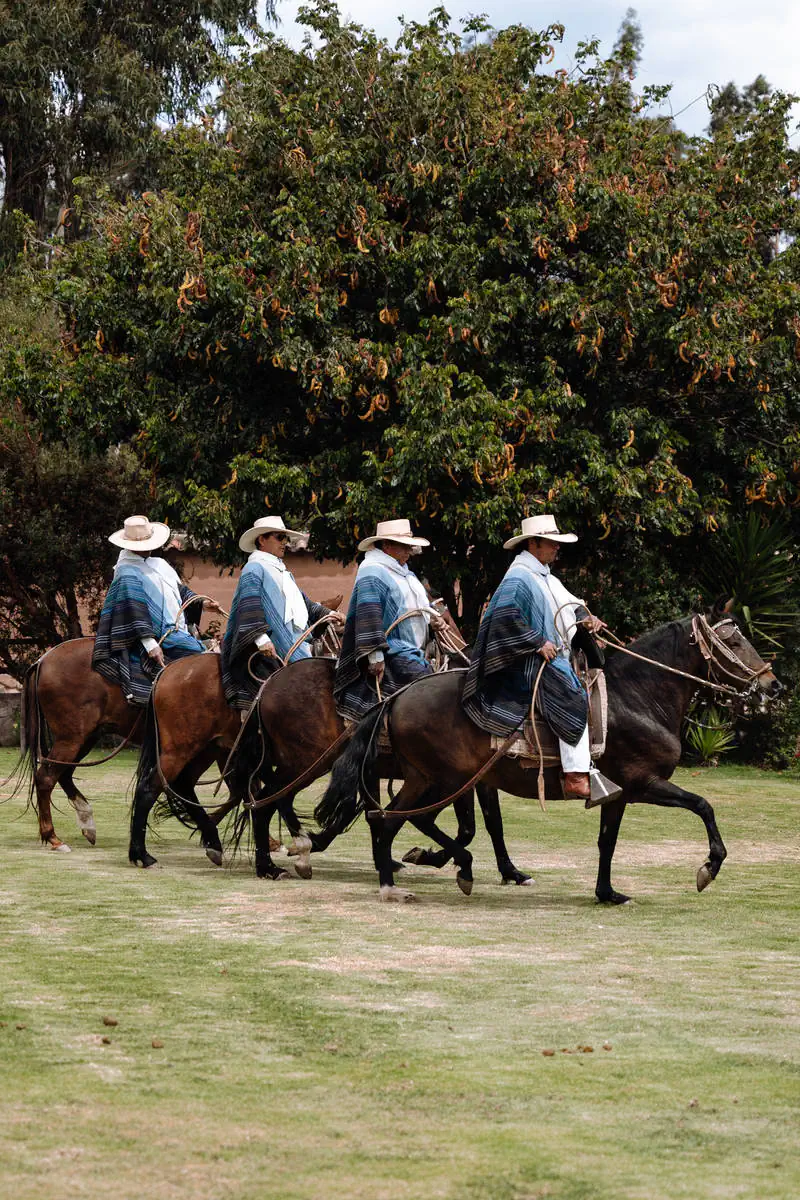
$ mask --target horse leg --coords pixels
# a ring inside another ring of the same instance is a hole
[[[269,830],[270,820],[276,809],[275,805],[268,804],[252,810],[251,815],[253,834],[256,848],[255,855],[256,876],[261,879],[282,880],[291,878],[288,872],[274,864],[271,857]]]
[[[69,845],[58,838],[53,826],[51,802],[53,789],[67,771],[71,780],[72,768],[60,766],[58,761],[53,763],[47,756],[43,756],[33,775],[33,784],[36,800],[35,804],[38,820],[41,841],[52,850],[67,852],[71,849]],[[49,752],[53,759],[65,762],[75,762],[84,750],[81,744],[56,741]]]
[[[399,793],[384,811],[393,814],[391,818],[378,815],[371,820],[367,814],[371,830],[373,846],[373,857],[379,877],[380,901],[385,902],[407,902],[416,900],[414,893],[395,886],[394,881],[395,864],[392,858],[392,844],[397,833],[406,820],[402,810],[425,806],[425,798],[431,794],[438,795],[438,789],[432,788],[427,780],[409,765],[406,769],[404,781]],[[471,885],[471,855],[448,837],[449,855],[454,857],[463,870],[464,882]],[[436,827],[431,818],[430,825],[416,826],[437,842],[445,836]]]
[[[476,830],[474,804],[474,793],[470,792],[455,801],[453,806],[457,816],[458,828],[456,839],[457,843],[462,846],[468,846],[474,838]],[[431,848],[425,849],[415,847],[403,856],[403,862],[417,865],[428,866],[440,869],[450,861],[452,856],[447,849],[440,849],[436,851]]]
[[[129,850],[129,861],[135,865],[141,864],[144,869],[156,866],[157,859],[149,854],[146,847],[146,834],[149,815],[163,789],[161,779],[153,758],[152,763],[140,764],[131,815]]]
[[[73,768],[67,768],[57,782],[67,796],[75,811],[79,828],[82,835],[91,845],[96,845],[96,828],[92,806],[88,800],[76,786],[73,777]],[[89,751],[90,745],[84,753]]]
[[[187,800],[191,806],[193,818],[200,834],[201,843],[210,861],[217,866],[223,866],[223,851],[218,831],[218,826],[200,802],[195,789],[195,784],[208,766],[207,760],[201,764],[196,761],[184,768],[171,785],[176,793]]]
[[[497,789],[479,783],[476,790],[485,825],[494,849],[497,865],[503,884],[513,883],[517,885],[532,885],[533,881],[531,876],[517,869],[510,858],[504,839],[503,824]]]
[[[611,864],[616,846],[620,826],[626,805],[625,800],[618,800],[602,806],[600,812],[600,829],[598,839],[599,861],[595,892],[598,902],[621,905],[629,902],[630,896],[615,891],[611,883]]]
[[[461,891],[466,895],[470,895],[473,889],[472,854],[459,841],[444,833],[436,824],[434,814],[426,814],[422,816],[409,818],[418,829],[429,836],[447,852],[448,856],[453,858],[458,868],[457,875],[457,883]],[[474,804],[472,827],[474,834]]]
[[[685,809],[694,813],[702,820],[706,828],[709,844],[709,854],[707,859],[698,870],[696,880],[697,890],[702,891],[715,879],[728,854],[718,829],[713,808],[702,796],[690,792],[667,780],[654,780],[640,793],[635,797],[635,801],[666,807]]]

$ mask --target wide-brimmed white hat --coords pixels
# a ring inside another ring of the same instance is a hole
[[[126,549],[142,552],[158,548],[164,545],[170,537],[170,526],[160,522],[151,522],[148,517],[141,515],[135,515],[125,519],[123,528],[110,535],[108,539],[113,545]]]
[[[364,551],[374,546],[376,542],[385,540],[417,548],[427,547],[431,544],[427,539],[413,536],[411,530],[410,522],[406,519],[397,519],[378,522],[376,534],[361,541],[358,545],[358,551]]]
[[[531,538],[541,538],[560,543],[575,543],[578,539],[574,533],[561,533],[558,529],[554,515],[548,514],[542,514],[536,516],[523,519],[521,526],[521,533],[505,542],[504,549],[510,549]]]
[[[258,537],[272,533],[282,533],[290,536],[290,545],[307,538],[307,533],[295,531],[287,528],[281,516],[268,516],[256,520],[253,526],[242,535],[239,540],[239,548],[246,553],[252,553],[256,548],[256,542]]]

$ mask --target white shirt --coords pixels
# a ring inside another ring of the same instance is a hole
[[[373,548],[365,553],[364,565],[378,565],[392,573],[393,582],[398,586],[402,596],[402,613],[415,609],[430,607],[430,601],[424,588],[407,564],[403,565],[379,548]],[[428,640],[429,614],[426,612],[409,618],[396,627],[403,638],[423,650]],[[370,653],[369,662],[375,662],[383,660],[383,651],[377,650]]]
[[[168,625],[175,625],[182,630],[187,630],[185,616],[180,611],[182,603],[179,577],[174,569],[163,557],[145,557],[123,548],[114,567],[115,573],[122,566],[132,566],[140,570],[155,586],[162,598],[164,616]],[[148,654],[157,644],[156,639],[149,637],[141,640],[145,650]]]
[[[302,593],[284,562],[272,554],[257,549],[250,554],[248,561],[256,563],[269,572],[277,584],[284,599],[284,610],[283,617],[286,624],[291,624],[297,635],[308,627],[308,611]],[[272,643],[267,633],[262,633],[255,640],[255,645],[260,649]]]
[[[561,637],[561,649],[566,652],[573,638],[577,625],[575,612],[577,607],[581,606],[585,607],[585,602],[568,592],[567,588],[551,572],[549,566],[540,562],[535,556],[524,550],[516,556],[515,563],[526,568],[535,578],[548,603],[552,613],[557,632]]]

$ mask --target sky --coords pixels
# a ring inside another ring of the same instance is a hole
[[[709,83],[721,86],[731,80],[743,87],[761,72],[773,87],[800,94],[800,4],[793,0],[679,0],[633,0],[644,35],[644,47],[637,85],[672,83],[670,101],[656,112],[673,112],[677,124],[689,134],[701,134],[709,120],[705,92]],[[452,0],[444,4],[458,29],[458,19],[483,12],[495,29],[518,23],[541,29],[557,21],[566,27],[565,38],[554,66],[570,67],[575,43],[597,35],[603,52],[610,51],[628,4],[623,0],[479,0]],[[434,6],[433,0],[340,0],[341,13],[393,42],[399,33],[398,16],[422,22]],[[294,45],[300,45],[304,31],[295,23],[299,0],[278,0],[278,34]],[[796,118],[800,122],[800,107],[795,108]],[[800,132],[792,140],[796,145]]]

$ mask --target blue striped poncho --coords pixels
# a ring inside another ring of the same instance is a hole
[[[559,646],[562,641],[556,631],[552,611],[530,570],[514,561],[493,595],[479,628],[464,686],[462,704],[469,717],[481,728],[504,738],[520,725],[529,712],[535,680],[542,663],[539,651],[547,640]],[[563,652],[543,669],[537,697],[538,710],[559,738],[571,745],[576,745],[585,729],[587,718],[587,695]]]
[[[256,639],[263,634],[268,635],[280,657],[284,658],[302,631],[329,611],[323,604],[312,601],[302,592],[307,612],[305,624],[299,627],[285,620],[285,600],[275,576],[257,561],[250,560],[243,568],[233,600],[221,652],[222,681],[226,699],[231,706],[239,708],[247,707],[257,693],[258,685],[250,676],[247,667],[250,657],[256,650]],[[304,641],[294,650],[290,661],[294,662],[311,656],[311,641]]]
[[[381,695],[385,698],[410,681],[432,671],[423,651],[409,637],[406,622],[401,622],[386,638],[385,631],[408,607],[402,591],[392,572],[376,561],[365,560],[360,565],[351,597],[342,639],[341,652],[334,682],[334,697],[339,714],[357,722],[378,700],[375,680],[367,674],[368,656],[377,649],[383,652],[385,669],[381,684]]]
[[[110,682],[119,685],[129,703],[139,706],[147,704],[158,667],[150,662],[141,644],[144,638],[160,639],[173,623],[174,618],[167,611],[164,594],[148,571],[133,562],[117,566],[100,615],[91,667]],[[204,652],[204,646],[183,628],[172,630],[160,646],[167,662],[193,654]],[[182,583],[180,589],[181,602],[190,601],[195,594]],[[203,601],[198,600],[199,612]]]

